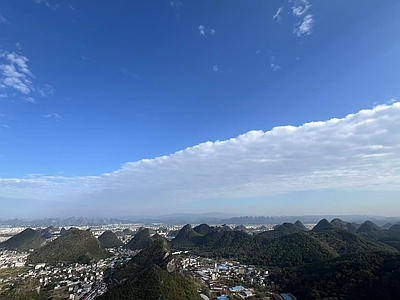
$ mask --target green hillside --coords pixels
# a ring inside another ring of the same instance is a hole
[[[336,219],[331,220],[330,224],[334,227],[336,228],[348,230],[347,226],[348,222],[346,222],[338,218],[334,218]]]
[[[317,232],[323,230],[328,229],[333,227],[334,226],[325,219],[323,219],[319,221],[312,230],[312,231]]]
[[[369,239],[364,236],[353,233],[343,229],[331,228],[332,229],[323,230],[316,232],[310,232],[310,236],[311,235],[322,243],[328,248],[340,255],[354,253],[363,253],[381,251],[385,251],[394,252],[393,248],[378,242]]]
[[[175,271],[174,259],[172,257],[168,243],[163,239],[157,239],[144,249],[123,267],[115,273],[109,275],[109,281],[114,283],[109,285],[109,290],[99,298],[103,300],[108,299],[112,300],[127,299],[147,300],[148,299],[173,300],[201,300],[194,283],[191,279]],[[115,282],[122,282],[124,283],[115,285]]]
[[[396,253],[394,248],[362,235],[353,233],[348,230],[335,228],[326,220],[322,220],[316,227],[316,231],[305,231],[290,223],[285,223],[276,227],[275,230],[267,231],[254,236],[241,231],[225,231],[219,227],[211,227],[208,234],[201,236],[192,230],[190,226],[186,225],[171,243],[172,247],[179,249],[189,249],[201,255],[235,259],[245,263],[273,267],[295,267],[310,263],[325,262],[342,255],[354,253],[372,253],[378,251]]]
[[[370,221],[366,221],[358,228],[356,232],[359,233],[367,233],[373,231],[378,231],[383,229],[374,223]]]
[[[90,231],[84,231],[77,229],[70,229],[68,232],[29,255],[27,262],[30,263],[40,263],[44,262],[50,264],[55,264],[60,262],[69,263],[86,263],[92,260],[98,260],[110,256],[110,254],[103,249],[98,241]]]
[[[300,299],[310,300],[329,299],[343,300],[348,299],[385,299],[392,300],[399,299],[400,291],[400,254],[395,254],[384,252],[377,252],[373,253],[359,253],[350,255],[346,255],[324,263],[305,265],[289,272],[284,272],[275,278],[281,283],[283,289],[289,290]]]
[[[121,246],[123,245],[123,241],[119,240],[116,234],[110,230],[106,230],[108,231],[103,232],[103,234],[98,237],[98,239],[102,247],[107,248],[111,248]]]
[[[256,238],[276,238],[290,234],[299,232],[305,230],[291,223],[282,223],[284,224],[275,226],[274,230],[270,230],[262,232],[257,235],[256,234]]]
[[[133,250],[137,250],[145,248],[150,245],[153,240],[154,240],[153,236],[155,233],[155,231],[151,229],[141,227],[131,240],[126,244],[125,243],[124,248]]]
[[[298,220],[293,224],[302,230],[304,231],[308,231],[309,229],[299,220]]]
[[[46,241],[44,237],[38,231],[28,228],[15,235],[4,242],[0,243],[0,248],[5,248],[14,250],[27,251],[31,249],[37,249],[45,245]]]
[[[210,232],[210,228],[211,229],[209,225],[205,224],[201,224],[197,226],[192,229],[197,233],[201,235],[205,235]]]
[[[174,248],[178,248],[193,247],[198,245],[200,240],[200,237],[202,237],[202,235],[198,233],[194,230],[190,224],[187,224],[181,229],[171,243]]]

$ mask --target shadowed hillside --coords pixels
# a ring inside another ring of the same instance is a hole
[[[121,246],[123,245],[123,242],[118,239],[117,235],[113,232],[109,230],[103,232],[103,234],[98,237],[98,239],[102,247],[107,248],[109,248]]]
[[[111,255],[101,247],[100,243],[93,235],[90,231],[84,231],[77,229],[70,229],[68,232],[29,255],[27,262],[30,263],[40,263],[44,262],[50,264],[54,264],[62,262],[67,263],[89,263],[92,259],[96,261],[110,256]]]
[[[157,239],[144,249],[122,268],[114,273],[109,275],[109,281],[114,283],[109,285],[109,290],[99,298],[103,300],[108,299],[112,300],[127,299],[147,300],[149,299],[172,300],[201,300],[194,283],[190,278],[185,277],[175,270],[175,261],[171,254],[168,244],[165,239]],[[121,284],[115,284],[115,282],[124,282]]]
[[[145,248],[151,244],[151,243],[154,239],[153,237],[155,233],[155,231],[151,229],[141,227],[131,240],[126,244],[125,243],[124,248],[132,250],[137,250]]]
[[[46,241],[44,237],[42,237],[41,233],[37,231],[30,228],[28,228],[17,234],[5,241],[0,244],[0,248],[5,248],[14,250],[27,251],[31,249],[37,249],[45,245]]]

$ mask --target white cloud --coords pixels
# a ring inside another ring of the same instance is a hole
[[[52,118],[56,120],[58,120],[62,119],[62,116],[57,113],[49,113],[42,116],[45,118]]]
[[[278,22],[280,22],[282,18],[281,14],[283,11],[284,10],[283,7],[279,7],[276,13],[274,14],[273,19],[277,19]]]
[[[215,35],[216,34],[216,30],[212,29],[208,29],[204,26],[203,25],[199,25],[198,30],[199,28],[199,33],[201,36],[205,36],[208,33],[212,35]]]
[[[47,84],[41,86],[37,86],[32,82],[35,78],[28,65],[29,59],[22,55],[15,52],[9,52],[0,50],[0,89],[4,89],[3,97],[11,95],[15,96],[15,92],[23,94],[22,98],[30,102],[34,102],[33,97],[29,96],[34,92],[35,92],[42,96],[45,96],[54,94],[54,89],[51,85]],[[20,49],[21,45],[17,42],[16,46]]]
[[[219,68],[217,64],[214,64],[213,66],[213,70],[216,74],[219,70]]]
[[[16,53],[12,53],[0,51],[0,78],[1,88],[9,87],[23,94],[30,94],[33,89],[32,83],[31,79],[35,77],[29,69],[27,63],[29,60],[24,56],[20,55]]]
[[[20,198],[44,201],[55,204],[52,199],[56,201],[58,207],[73,207],[73,203],[80,203],[80,211],[75,213],[89,214],[95,206],[97,211],[103,209],[102,214],[113,213],[126,214],[131,212],[142,213],[151,208],[158,213],[174,204],[179,204],[215,199],[240,199],[269,196],[299,191],[318,191],[325,190],[348,191],[354,190],[377,191],[399,190],[400,182],[400,113],[400,102],[389,105],[382,105],[337,119],[307,123],[300,126],[278,126],[269,131],[251,131],[237,137],[224,141],[206,142],[177,152],[171,155],[125,163],[119,170],[95,176],[73,177],[33,175],[22,178],[0,178],[0,198]]]
[[[308,0],[290,0],[289,2],[293,4],[292,8],[292,12],[294,16],[300,17],[304,15],[311,7]]]
[[[307,14],[303,19],[303,21],[296,24],[295,24],[294,28],[294,32],[298,37],[310,35],[312,32],[312,31],[314,24],[313,14]]]

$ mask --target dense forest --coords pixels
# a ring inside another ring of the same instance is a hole
[[[397,299],[400,292],[400,254],[398,248],[400,241],[400,231],[396,227],[384,230],[371,222],[360,224],[349,223],[336,219],[331,222],[322,219],[310,232],[300,222],[296,224],[285,223],[272,230],[253,235],[248,234],[241,230],[227,230],[221,227],[207,227],[203,224],[194,228],[189,225],[184,226],[171,243],[175,249],[190,249],[199,255],[237,260],[244,263],[266,267],[272,270],[271,279],[275,281],[279,289],[290,291],[301,299]]]

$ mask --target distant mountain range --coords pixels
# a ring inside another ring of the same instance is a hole
[[[158,216],[133,216],[121,218],[98,218],[72,217],[63,219],[59,218],[50,218],[31,220],[20,219],[0,220],[0,225],[13,226],[38,227],[47,227],[52,226],[56,227],[67,226],[94,226],[114,224],[126,224],[130,223],[149,224],[153,223],[172,224],[199,224],[203,223],[212,224],[234,224],[238,225],[245,224],[272,224],[293,223],[300,219],[302,223],[309,224],[318,223],[322,218],[329,219],[345,219],[351,222],[362,223],[368,219],[381,226],[386,225],[388,229],[392,225],[400,221],[400,217],[389,217],[362,215],[342,215],[344,216],[332,215],[284,216],[233,216],[228,214],[217,212],[213,213],[199,214],[174,214]]]

